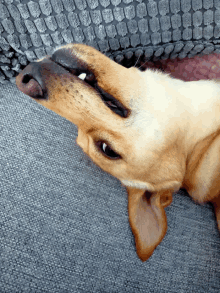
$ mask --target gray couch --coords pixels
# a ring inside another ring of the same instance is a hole
[[[168,219],[168,232],[164,239],[147,262],[143,263],[136,256],[134,239],[129,226],[127,211],[127,196],[125,190],[116,179],[105,173],[92,163],[75,143],[77,129],[70,122],[41,106],[17,90],[15,85],[0,85],[0,224],[0,292],[5,293],[25,292],[29,293],[36,292],[64,293],[81,292],[119,292],[168,292],[184,293],[195,292],[218,293],[220,289],[220,239],[211,205],[207,204],[203,206],[195,204],[182,190],[175,194],[173,202],[166,210]]]
[[[17,90],[15,85],[6,81],[14,82],[15,75],[28,61],[28,51],[34,54],[41,52],[45,44],[35,48],[33,42],[27,50],[24,42],[17,47],[9,41],[17,34],[21,38],[28,37],[29,31],[19,32],[15,30],[12,35],[6,30],[8,22],[3,22],[3,17],[12,18],[17,16],[12,5],[17,5],[18,1],[6,0],[0,5],[1,31],[1,62],[7,62],[1,65],[0,106],[0,293],[7,293],[76,293],[80,292],[121,293],[125,292],[170,293],[216,293],[220,292],[220,238],[211,204],[198,205],[192,201],[184,190],[180,190],[174,197],[173,202],[166,210],[168,221],[168,230],[164,239],[147,262],[142,263],[136,255],[134,239],[128,221],[126,191],[116,179],[105,173],[91,162],[76,144],[77,129],[70,122],[41,106]],[[129,59],[128,49],[138,56],[142,53],[148,59],[151,51],[153,57],[158,59],[160,49],[162,59],[174,54],[191,55],[199,52],[208,53],[218,49],[218,16],[215,16],[215,42],[199,39],[195,42],[193,38],[172,42],[168,39],[164,44],[137,44],[132,47],[116,49],[110,47],[109,54],[113,52],[119,60]],[[74,0],[76,13],[87,3],[91,3],[83,9],[98,9],[89,7],[97,2],[100,9],[113,9],[112,4],[123,9],[138,3],[132,1],[84,1]],[[192,1],[193,9],[192,14],[199,9],[204,12],[200,6],[207,10],[217,11],[219,1],[203,1]],[[173,14],[182,15],[190,1],[181,1],[180,11],[174,9],[176,1],[171,1],[170,18]],[[19,21],[24,24],[28,21],[40,24],[36,19],[49,17],[47,15],[29,16],[23,12]],[[63,14],[58,10],[60,1],[41,1],[41,6],[46,2],[51,3],[56,14]],[[162,4],[168,1],[141,1],[151,11],[150,5],[156,3],[161,10]],[[64,1],[66,11],[73,1]],[[168,45],[172,45],[173,50],[168,55]],[[138,31],[140,40],[144,41],[142,32]],[[175,35],[174,30],[179,30],[171,27],[167,29]],[[33,5],[31,1],[19,1],[25,4]],[[37,31],[44,41],[46,37],[41,32]],[[132,12],[132,8],[127,8],[127,15]],[[143,17],[154,18],[149,13]],[[206,32],[211,28],[206,22]],[[124,22],[131,21],[125,17]],[[130,40],[136,38],[129,35]],[[56,47],[53,42],[50,47]],[[62,32],[66,29],[58,28]],[[153,33],[149,28],[149,35]]]

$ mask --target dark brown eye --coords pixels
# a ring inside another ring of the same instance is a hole
[[[98,142],[97,145],[101,151],[104,155],[111,159],[119,159],[122,157],[114,151],[111,147],[104,142]]]

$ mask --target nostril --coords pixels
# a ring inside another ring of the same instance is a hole
[[[26,84],[29,83],[30,80],[34,78],[29,74],[27,74],[23,76],[22,83]]]
[[[16,83],[19,89],[20,90],[27,95],[28,95],[33,98],[38,99],[46,99],[46,95],[38,81],[29,73],[23,74],[21,72],[16,79]]]
[[[33,98],[38,99],[47,99],[48,95],[47,94],[47,88],[45,82],[45,75],[49,72],[49,68],[50,64],[48,66],[47,62],[42,63],[38,62],[33,62],[29,64],[28,65],[28,66],[23,69],[16,78],[16,84],[19,90]]]

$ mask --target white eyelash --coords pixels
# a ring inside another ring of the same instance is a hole
[[[86,76],[86,73],[82,73],[77,77],[80,78],[81,80],[85,80]]]

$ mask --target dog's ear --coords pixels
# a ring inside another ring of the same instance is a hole
[[[127,187],[128,197],[128,206],[129,220],[133,234],[134,234],[135,238],[137,253],[139,257],[142,261],[146,261],[152,254],[154,250],[157,246],[161,242],[165,235],[167,230],[167,223],[166,214],[164,208],[171,204],[172,200],[172,191],[163,191],[152,193],[139,189]]]

